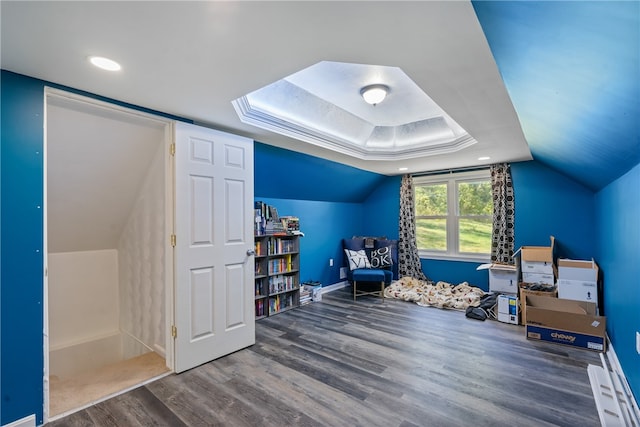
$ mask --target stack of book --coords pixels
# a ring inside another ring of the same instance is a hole
[[[254,201],[254,235],[258,236],[267,234],[268,235],[276,235],[301,234],[299,227],[299,221],[297,217],[288,216],[280,218],[276,207],[267,204],[261,201]]]
[[[283,226],[285,230],[289,233],[292,233],[300,230],[299,223],[299,219],[298,217],[290,216],[284,216],[280,218]]]
[[[254,204],[255,217],[254,224],[254,234],[257,235],[272,234],[273,228],[273,224],[277,222],[281,227],[282,225],[279,219],[278,213],[276,208],[261,201],[255,201]]]
[[[300,292],[300,306],[308,304],[312,302],[312,291],[310,287],[306,285],[301,285]]]

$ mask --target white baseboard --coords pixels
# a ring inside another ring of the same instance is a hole
[[[166,359],[166,353],[165,348],[157,344],[154,344],[154,351],[164,358]]]
[[[1,427],[35,427],[36,425],[36,419],[35,414],[33,414],[18,420],[17,420],[3,426]]]
[[[609,346],[607,353],[607,357],[612,369],[617,376],[622,386],[623,391],[630,400],[629,404],[633,413],[632,415],[635,416],[636,425],[640,425],[640,409],[638,406],[638,396],[634,396],[634,395],[630,387],[617,357],[617,355],[612,345]],[[609,342],[610,345],[610,339]]]
[[[347,287],[350,283],[347,281],[342,281],[344,282],[339,282],[331,285],[325,286],[322,287],[321,294],[323,294]]]
[[[607,337],[609,346],[605,356],[600,354],[602,366],[588,365],[588,373],[592,390],[598,411],[602,427],[615,427],[619,426],[640,427],[640,411],[617,358],[615,351]]]

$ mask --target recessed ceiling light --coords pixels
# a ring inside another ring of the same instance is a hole
[[[110,71],[119,71],[121,68],[120,64],[108,58],[95,56],[90,56],[89,60],[93,65],[102,69]]]
[[[480,161],[488,160],[491,158],[488,156],[481,156],[483,157],[478,157],[479,162]]]
[[[408,169],[408,167],[399,167],[399,169],[397,170],[402,171],[407,171]]]

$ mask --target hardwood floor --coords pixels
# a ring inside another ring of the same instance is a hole
[[[256,322],[256,345],[178,375],[171,375],[53,422],[49,426],[397,426],[600,426],[586,370],[588,363],[600,365],[597,353],[557,345],[526,340],[522,326],[467,319],[462,312],[421,307],[412,303],[386,299],[383,304],[376,297],[362,297],[353,302],[349,288],[322,295],[324,300]]]

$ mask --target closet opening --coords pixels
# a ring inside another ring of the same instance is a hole
[[[45,421],[55,419],[171,372],[173,361],[173,345],[170,337],[173,279],[173,254],[170,242],[173,224],[173,179],[169,151],[172,135],[171,121],[48,88],[45,97],[45,283]]]

